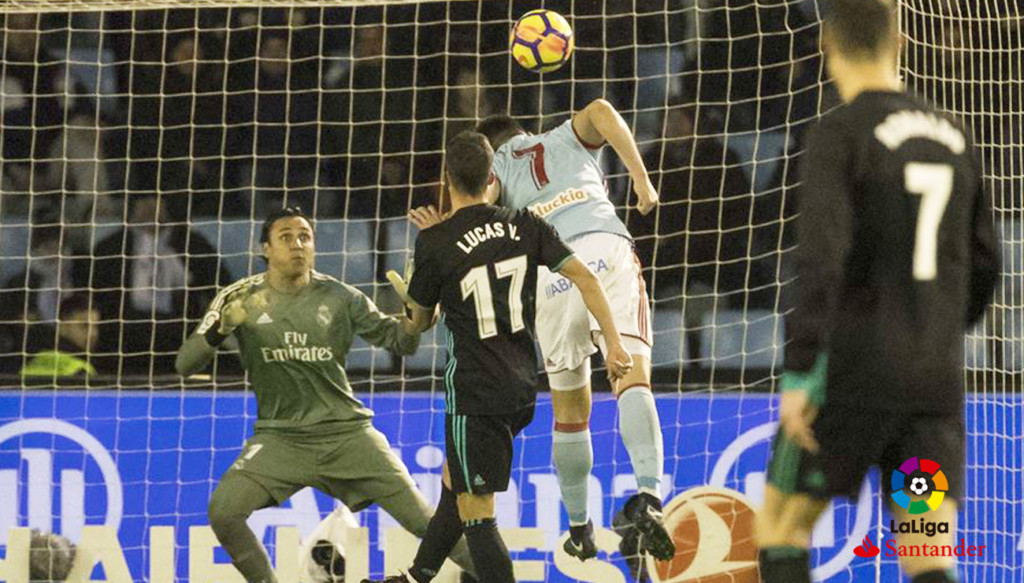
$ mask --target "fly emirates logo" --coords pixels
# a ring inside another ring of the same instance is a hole
[[[277,348],[262,347],[261,350],[264,361],[268,363],[290,361],[313,362],[325,362],[334,360],[334,354],[332,348],[323,346],[307,346],[308,334],[296,332],[284,332],[284,341],[287,347]]]
[[[577,204],[586,200],[590,197],[586,191],[579,189],[569,189],[559,193],[554,199],[545,202],[537,203],[528,207],[531,212],[536,215],[543,218],[563,208]]]

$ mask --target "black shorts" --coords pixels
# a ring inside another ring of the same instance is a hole
[[[513,440],[532,420],[534,413],[533,405],[507,415],[446,415],[446,456],[454,493],[486,494],[506,491],[510,477],[513,454]]]
[[[928,492],[945,491],[943,496],[959,500],[962,493],[965,451],[965,434],[962,414],[906,413],[873,411],[825,405],[814,423],[814,433],[820,447],[819,453],[813,456],[779,431],[773,441],[767,481],[783,493],[802,493],[817,498],[840,496],[855,498],[870,466],[879,466],[883,492],[889,502],[908,503],[921,497],[909,494],[913,477],[927,478]],[[898,502],[890,496],[902,484],[908,498],[897,494]],[[894,471],[902,470],[894,478]]]

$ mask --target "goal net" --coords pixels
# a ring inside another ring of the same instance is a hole
[[[1022,223],[1024,170],[1024,79],[1021,74],[1024,43],[1024,12],[1018,4],[993,0],[977,2],[933,2],[925,0],[902,1],[900,11],[905,49],[900,69],[909,88],[932,100],[939,108],[962,121],[971,131],[971,135],[980,152],[985,181],[993,199],[996,230],[1002,241],[1002,279],[986,321],[967,337],[965,383],[974,398],[967,410],[968,455],[967,488],[959,523],[960,532],[967,540],[991,540],[984,561],[962,563],[962,577],[967,581],[1004,581],[1020,576],[1024,546],[1024,520],[1018,494],[1022,481],[1022,425],[1020,401],[1022,362],[1024,355],[1024,290],[1021,286],[1024,255]],[[998,427],[987,424],[992,419],[1001,419]]]
[[[450,1],[148,0],[133,5],[105,0],[14,0],[0,4],[0,283],[0,542],[11,554],[16,526],[51,530],[106,551],[95,553],[108,581],[238,581],[207,528],[208,497],[251,433],[256,408],[230,343],[202,378],[179,379],[173,355],[219,288],[265,267],[258,255],[261,219],[282,204],[299,205],[315,220],[318,270],[359,288],[388,313],[401,309],[383,275],[408,261],[417,234],[404,217],[409,208],[438,202],[443,148],[447,140],[489,114],[509,112],[535,133],[550,129],[598,97],[612,102],[634,132],[662,204],[648,217],[637,214],[630,179],[610,147],[601,156],[611,197],[634,236],[651,299],[654,380],[666,447],[663,489],[680,554],[669,566],[650,572],[655,581],[756,580],[753,511],[761,502],[784,349],[785,287],[795,285],[787,258],[793,247],[797,175],[807,126],[840,103],[825,71],[818,38],[825,0]],[[1015,581],[1023,567],[1020,375],[1024,366],[1022,299],[1022,19],[1014,4],[1000,1],[901,0],[899,13],[904,46],[900,69],[908,86],[966,124],[980,148],[1004,251],[1004,278],[990,314],[965,342],[969,479],[957,536],[986,551],[960,563],[966,581]],[[542,393],[535,420],[519,440],[510,490],[498,497],[498,519],[523,581],[632,581],[611,530],[613,516],[636,487],[628,457],[617,435],[614,401],[596,372],[590,508],[603,554],[582,565],[559,550],[567,525],[551,460],[551,401]],[[345,362],[352,385],[432,503],[440,493],[445,332],[427,332],[417,354],[403,359],[357,340]],[[852,551],[867,535],[880,546],[893,537],[876,495],[889,487],[876,473],[864,483],[860,504],[836,500],[815,529],[812,559],[816,581],[894,580],[895,557],[858,558]],[[561,70],[540,76],[526,71],[508,57],[508,32],[519,15],[541,6],[567,16],[576,34],[576,53]],[[295,532],[305,538],[334,507],[334,500],[307,488],[281,507],[257,512],[249,524],[269,548],[283,580],[294,580]],[[406,568],[411,547],[387,516],[371,508],[355,515],[361,529],[347,536],[350,578]]]

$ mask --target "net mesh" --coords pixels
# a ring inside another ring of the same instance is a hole
[[[541,76],[524,71],[508,58],[507,35],[513,21],[540,2],[338,2],[146,1],[125,12],[119,2],[15,0],[4,4],[0,137],[0,281],[0,363],[17,417],[56,416],[103,435],[103,444],[120,460],[143,454],[145,469],[126,474],[124,487],[176,501],[162,510],[128,500],[122,543],[137,581],[150,551],[144,535],[165,514],[178,529],[178,565],[188,564],[186,526],[206,523],[204,501],[248,433],[254,411],[236,393],[204,393],[243,387],[240,366],[230,347],[216,359],[209,378],[182,383],[173,371],[174,354],[219,287],[264,268],[255,253],[263,215],[284,203],[300,205],[317,219],[317,268],[369,294],[386,312],[400,309],[383,273],[404,267],[416,234],[403,217],[409,208],[439,201],[441,153],[446,140],[488,114],[510,112],[532,131],[547,130],[598,97],[614,103],[634,132],[663,203],[647,218],[636,213],[628,176],[611,151],[602,156],[610,194],[634,236],[652,300],[654,383],[675,399],[662,413],[671,493],[710,481],[760,500],[772,403],[764,397],[781,371],[785,307],[778,292],[792,280],[785,259],[792,246],[793,191],[806,127],[839,102],[827,79],[818,43],[821,1],[616,0],[543,2],[572,20],[577,54],[560,72]],[[906,0],[899,5],[905,49],[900,69],[908,85],[966,123],[982,151],[1004,247],[1004,278],[993,311],[968,340],[966,386],[980,398],[969,414],[969,481],[976,483],[962,528],[970,538],[992,540],[993,558],[972,565],[966,581],[1004,581],[1020,568],[1020,553],[1008,537],[1021,531],[1021,419],[1016,397],[1022,367],[1021,252],[1022,102],[1020,16],[1012,3]],[[435,452],[420,440],[440,436],[440,376],[445,346],[443,333],[431,332],[417,354],[404,360],[357,342],[345,365],[355,385],[427,491],[436,486]],[[561,523],[543,523],[550,429],[526,436],[527,455],[516,463],[517,500],[502,520],[546,529],[541,558],[548,581],[564,580],[551,555]],[[814,540],[819,577],[857,581],[875,565],[851,562],[843,537],[860,532],[861,508],[838,502]],[[630,469],[614,431],[614,403],[595,404],[595,438],[600,497],[599,526],[609,526]],[[18,376],[44,350],[92,342],[94,377],[54,375]],[[58,528],[63,512],[39,510],[27,498],[12,512],[0,513],[0,532],[15,524]],[[304,530],[331,503],[310,495],[290,502]],[[87,459],[69,462],[88,492],[106,483]],[[27,487],[30,472],[0,473],[0,484]],[[74,397],[38,388],[115,388]],[[80,523],[103,524],[104,512],[85,505]],[[84,312],[99,322],[94,341],[78,322]],[[742,460],[731,447],[739,442],[751,449]],[[734,549],[749,548],[750,538],[736,537]],[[141,439],[115,427],[139,427]],[[385,518],[363,524],[389,526]]]
[[[269,209],[297,203],[319,220],[318,266],[394,308],[393,299],[379,288],[385,269],[402,266],[413,236],[402,217],[410,207],[438,201],[440,153],[446,140],[488,114],[509,111],[533,132],[548,129],[599,96],[616,104],[634,130],[664,204],[649,218],[627,205],[631,185],[616,157],[604,156],[610,191],[636,237],[659,315],[655,361],[664,382],[683,384],[681,370],[699,362],[695,383],[751,385],[764,380],[780,353],[776,308],[786,219],[785,192],[791,187],[802,128],[834,98],[824,93],[813,4],[791,3],[702,11],[684,2],[628,2],[552,6],[572,16],[578,42],[576,56],[561,72],[543,77],[524,71],[507,57],[507,31],[512,19],[531,5],[457,2],[359,7],[178,9],[125,12],[7,14],[4,34],[8,63],[3,172],[4,277],[23,292],[39,285],[33,278],[61,258],[61,267],[47,278],[43,313],[32,314],[44,344],[60,338],[53,332],[58,298],[85,291],[101,316],[99,372],[154,381],[171,373],[173,351],[218,286],[263,268],[255,254],[255,230]],[[161,251],[180,256],[145,278],[134,270],[136,225],[159,222]],[[2,349],[9,371],[16,372],[39,343],[31,334],[13,335]],[[36,298],[24,294],[4,303],[15,311],[32,311]]]
[[[900,3],[905,48],[901,71],[909,87],[933,101],[940,109],[960,119],[970,130],[981,156],[986,186],[992,194],[997,232],[1002,242],[1002,278],[986,321],[967,337],[965,382],[982,397],[975,410],[968,409],[968,484],[975,485],[964,501],[965,510],[960,528],[968,537],[992,539],[992,533],[1021,533],[1022,514],[1008,506],[1021,486],[1021,417],[1013,412],[1018,410],[1024,342],[1024,295],[1022,291],[1022,181],[1024,177],[1024,82],[1022,62],[1024,13],[1017,4],[994,1],[964,2],[908,0]],[[1020,571],[1024,538],[1017,545],[996,543],[986,563]],[[985,565],[966,563],[964,580],[1003,580],[986,571]],[[997,417],[1008,422],[997,429],[987,426],[983,419]]]

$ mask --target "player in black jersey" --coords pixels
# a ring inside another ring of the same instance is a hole
[[[463,131],[446,148],[446,170],[454,212],[448,220],[418,234],[415,255],[416,268],[405,298],[413,309],[413,322],[424,331],[430,325],[438,303],[449,331],[449,354],[444,376],[446,392],[446,472],[441,500],[409,573],[386,581],[426,583],[433,578],[453,545],[464,531],[479,579],[488,583],[513,583],[512,563],[495,525],[494,493],[506,490],[510,476],[514,437],[532,420],[538,382],[533,330],[537,269],[540,264],[560,273],[576,284],[609,343],[609,374],[616,380],[632,369],[631,357],[623,347],[606,297],[597,277],[578,259],[546,222],[527,211],[516,211],[487,204],[483,196],[488,182],[493,152],[485,135]]]
[[[900,556],[901,566],[914,583],[957,582],[953,536],[963,475],[964,447],[962,353],[965,328],[982,318],[999,273],[991,205],[983,187],[981,170],[963,129],[902,89],[896,73],[897,39],[892,9],[878,0],[832,0],[822,31],[828,67],[845,105],[824,117],[808,138],[799,203],[793,308],[785,323],[787,339],[779,431],[773,443],[764,506],[758,525],[760,573],[766,583],[809,583],[808,549],[812,527],[831,496],[855,495],[870,466],[879,465],[885,483],[899,488],[888,497],[897,521],[909,523],[912,513],[935,525],[938,534],[900,533],[879,548],[895,542],[917,556]]]

